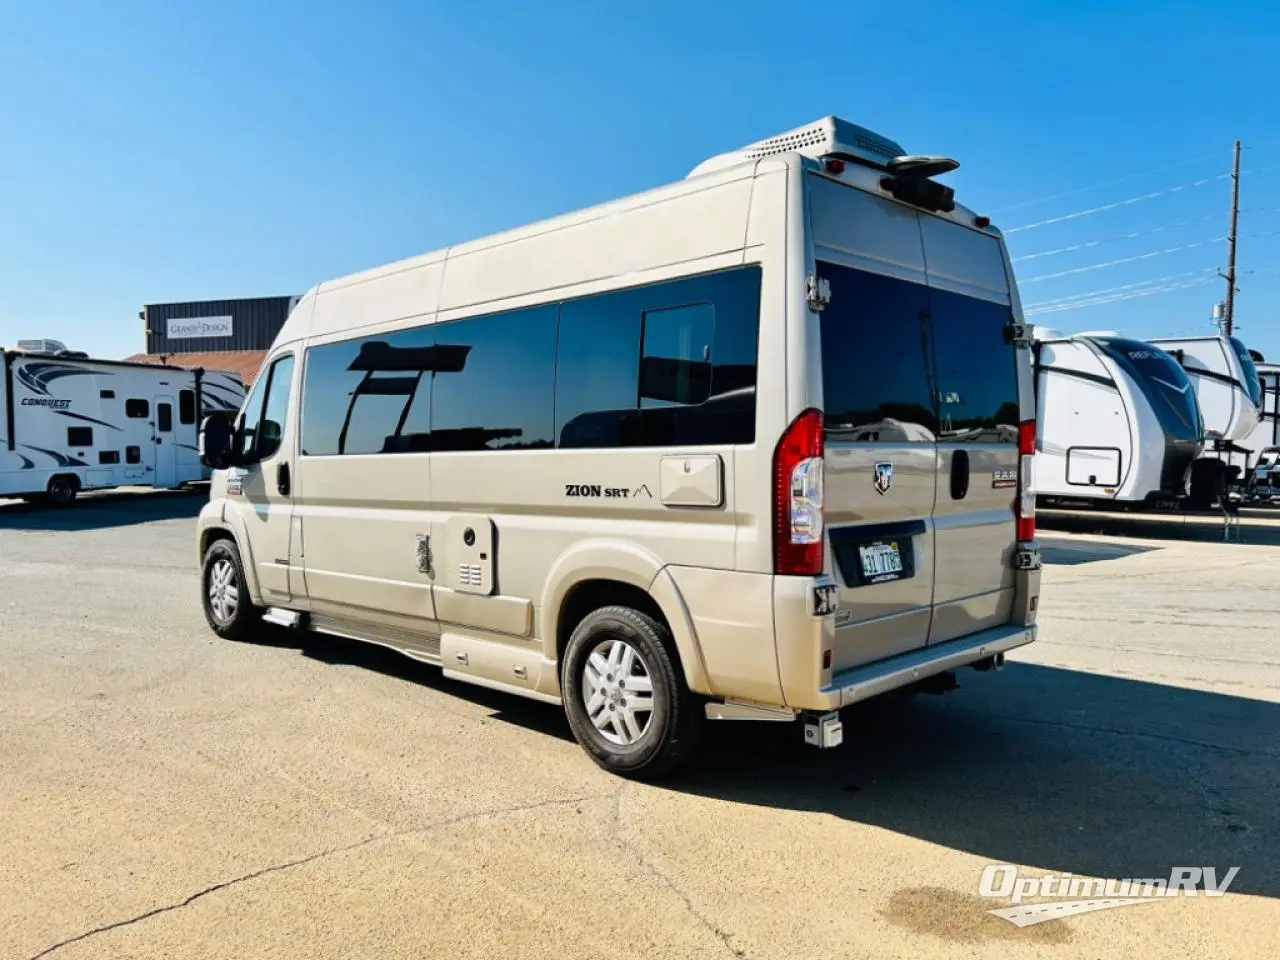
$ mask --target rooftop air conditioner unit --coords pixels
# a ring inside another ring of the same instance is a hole
[[[17,349],[25,353],[54,355],[68,350],[67,346],[60,341],[50,338],[19,340],[17,344]]]

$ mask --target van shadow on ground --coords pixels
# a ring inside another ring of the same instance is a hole
[[[111,491],[83,494],[67,507],[56,507],[39,503],[26,503],[14,500],[0,500],[0,529],[39,531],[78,531],[115,528],[165,520],[196,518],[208,499],[208,486],[197,486],[188,490],[136,491]]]
[[[797,745],[800,732],[780,723],[760,732],[726,726],[711,731],[710,748],[678,789],[733,802],[814,811],[920,838],[994,862],[1037,865],[1048,871],[1109,878],[1167,877],[1174,866],[1214,866],[1222,878],[1231,866],[1241,866],[1231,892],[1280,896],[1280,704],[1043,666],[1013,663],[997,675],[960,671],[961,689],[946,696],[884,697],[844,713],[845,746],[823,754]]]
[[[1230,890],[1280,898],[1280,704],[1037,665],[1012,663],[999,673],[959,672],[960,689],[945,696],[886,696],[844,712],[845,745],[823,752],[804,745],[799,723],[708,722],[703,748],[683,773],[661,788],[736,803],[822,813],[834,818],[883,828],[977,856],[985,861],[1035,865],[1052,872],[1109,878],[1166,877],[1174,866],[1214,866],[1221,878],[1232,865],[1241,868]],[[273,631],[262,639],[324,662],[356,666],[439,690],[493,710],[495,719],[572,742],[561,709],[444,678],[438,669],[379,647],[333,638]]]

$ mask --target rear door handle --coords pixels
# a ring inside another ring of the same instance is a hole
[[[963,450],[957,450],[952,453],[950,485],[951,496],[953,500],[961,500],[967,496],[970,480],[970,467],[968,451]]]
[[[276,480],[278,493],[283,496],[288,496],[291,488],[289,463],[283,462],[277,466],[277,475]]]

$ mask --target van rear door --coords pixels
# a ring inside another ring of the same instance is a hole
[[[831,299],[819,315],[825,426],[825,516],[829,552],[827,568],[838,583],[840,598],[831,666],[837,671],[927,645],[930,631],[934,570],[932,515],[938,471],[937,422],[930,378],[931,349],[928,333],[929,296],[918,213],[912,209],[811,173],[807,193],[816,272],[830,283]]]
[[[936,497],[933,509],[935,563],[933,613],[929,643],[941,642],[1009,622],[1012,612],[1016,576],[1011,557],[1016,546],[1015,500],[1017,493],[1019,399],[1017,350],[1004,339],[1012,318],[1010,288],[1002,247],[997,237],[930,214],[919,215],[929,289],[930,325],[939,416]]]

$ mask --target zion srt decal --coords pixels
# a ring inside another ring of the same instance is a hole
[[[599,484],[565,484],[565,497],[630,499],[645,498],[652,499],[652,495],[646,484],[634,489],[618,487],[604,487]]]

